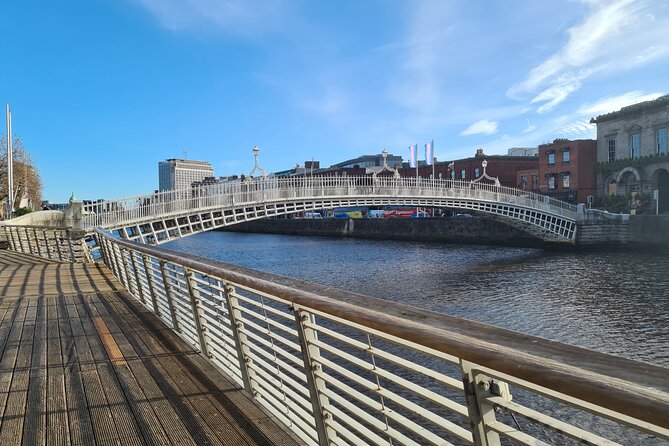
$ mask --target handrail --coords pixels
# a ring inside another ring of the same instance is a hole
[[[606,409],[653,426],[653,433],[669,437],[669,370],[660,367],[589,350],[476,322],[470,321],[384,300],[262,272],[195,256],[174,253],[158,248],[114,238],[97,228],[95,232],[108,252],[110,244],[116,246],[119,252],[135,253],[178,265],[186,271],[190,270],[250,289],[262,295],[273,296],[291,303],[295,306],[351,322],[438,352],[443,353],[514,378]]]

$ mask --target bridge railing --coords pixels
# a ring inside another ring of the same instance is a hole
[[[547,196],[512,188],[479,182],[445,180],[441,179],[400,178],[377,176],[350,177],[346,176],[327,177],[304,177],[256,179],[250,182],[231,182],[185,190],[167,191],[146,195],[93,203],[84,205],[83,223],[86,228],[101,226],[107,227],[119,224],[199,210],[217,209],[290,199],[301,199],[349,197],[411,197],[472,199],[508,203],[549,212],[569,218],[575,218],[576,206]]]
[[[669,439],[669,370],[395,303],[121,240],[100,229],[95,232],[107,265],[136,299],[205,355],[267,410],[309,445],[377,444],[436,445],[458,444],[499,445],[504,437],[516,444],[534,445],[578,443],[593,444],[651,444]]]
[[[30,225],[0,225],[0,234],[7,242],[11,250],[52,260],[70,263],[83,263],[91,260],[90,254],[85,238],[85,231],[66,227],[49,227]]]

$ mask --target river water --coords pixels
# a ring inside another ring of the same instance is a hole
[[[601,252],[593,253],[548,252],[538,249],[395,241],[218,232],[208,232],[164,244],[165,248],[197,255],[277,274],[336,287],[498,326],[607,353],[669,367],[669,255],[660,253]]]

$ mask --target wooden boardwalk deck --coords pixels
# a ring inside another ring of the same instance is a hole
[[[298,443],[280,428],[239,389],[226,380],[205,360],[149,312],[124,293],[122,287],[104,266],[61,264],[3,250],[0,254],[0,445],[142,445],[290,445]]]

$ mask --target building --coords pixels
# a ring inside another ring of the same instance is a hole
[[[669,212],[669,169],[668,144],[669,120],[669,94],[656,99],[628,106],[616,111],[593,118],[590,122],[597,125],[597,162],[596,169],[597,195],[602,196],[617,195],[627,198],[631,203],[640,200],[649,202],[649,207],[654,211],[656,205],[660,212]]]
[[[437,179],[452,179],[466,181],[471,181],[483,176],[483,160],[487,161],[486,173],[490,176],[498,178],[502,186],[517,187],[517,174],[518,170],[538,169],[538,158],[534,156],[485,155],[482,149],[477,149],[475,156],[468,158],[452,161],[436,162],[434,166],[434,174]],[[400,168],[400,175],[404,177],[413,177],[432,178],[432,166],[420,165],[417,168]],[[448,167],[452,165],[453,169]]]
[[[557,199],[575,204],[588,202],[588,196],[594,196],[596,192],[594,170],[597,152],[597,142],[593,140],[578,140],[556,139],[551,143],[543,144],[538,147],[539,158],[538,179],[538,193],[549,195]]]
[[[535,168],[518,170],[516,173],[516,188],[532,192],[539,193],[539,171],[538,166]]]
[[[169,159],[159,163],[159,191],[190,189],[194,182],[201,181],[208,177],[214,177],[213,169],[210,162],[180,159]]]
[[[538,154],[538,148],[536,147],[529,147],[531,148],[523,147],[515,147],[513,148],[509,148],[507,154],[510,156],[537,156]]]
[[[380,153],[376,155],[365,155],[338,163],[331,166],[331,168],[358,168],[379,167],[383,166],[383,157]],[[386,160],[388,167],[395,168],[402,168],[402,156],[399,156],[388,154]]]

